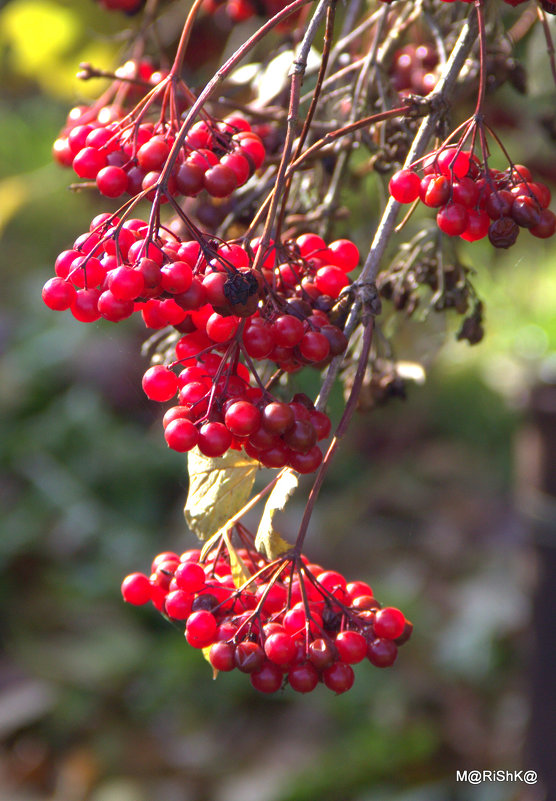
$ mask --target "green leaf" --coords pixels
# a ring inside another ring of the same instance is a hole
[[[249,458],[239,451],[229,450],[223,457],[211,458],[202,455],[196,447],[188,453],[189,492],[184,511],[186,522],[199,539],[203,541],[208,539],[221,528],[246,504],[252,489],[259,463]]]
[[[273,519],[277,511],[283,510],[286,503],[297,487],[299,480],[297,475],[291,468],[286,468],[281,475],[268,498],[263,514],[260,521],[255,540],[255,548],[271,560],[290,549],[292,545],[282,538],[275,530],[273,524]]]

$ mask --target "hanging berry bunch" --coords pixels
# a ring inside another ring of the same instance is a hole
[[[311,563],[303,556],[298,560],[287,555],[271,562],[253,548],[253,539],[243,526],[236,526],[236,535],[242,547],[236,549],[228,536],[217,540],[208,551],[188,550],[180,556],[171,552],[160,553],[152,562],[150,577],[142,573],[129,574],[122,583],[123,600],[135,605],[151,603],[171,622],[183,628],[187,644],[204,651],[214,670],[226,672],[236,669],[249,675],[252,686],[264,693],[274,693],[286,684],[298,693],[312,692],[320,682],[338,695],[350,689],[355,677],[352,666],[364,660],[379,668],[389,667],[395,662],[399,647],[409,639],[413,626],[396,607],[381,607],[368,584],[362,581],[347,582],[343,575]]]
[[[371,13],[350,2],[339,26],[334,0],[192,2],[168,70],[156,29],[158,2],[151,0],[130,44],[129,57],[113,72],[82,63],[81,79],[109,78],[109,87],[92,105],[73,108],[54,146],[54,158],[82,180],[72,186],[104,197],[105,208],[57,259],[42,296],[49,309],[68,312],[79,322],[138,320],[150,333],[142,386],[149,399],[168,405],[161,420],[165,441],[175,451],[187,453],[190,485],[185,519],[205,547],[156,556],[149,574],[131,573],[122,584],[123,599],[135,606],[150,603],[184,633],[188,644],[203,651],[215,672],[244,671],[256,689],[270,694],[285,686],[307,693],[321,683],[338,694],[352,687],[356,662],[390,667],[413,628],[401,610],[377,602],[369,584],[312,563],[303,553],[312,513],[329,468],[355,412],[406,394],[393,347],[381,327],[381,298],[392,302],[393,314],[412,316],[418,308],[440,314],[452,309],[464,316],[457,337],[474,345],[484,334],[484,306],[470,280],[480,265],[464,266],[456,245],[488,238],[497,249],[511,246],[523,227],[541,241],[556,233],[549,187],[525,166],[514,163],[485,117],[487,110],[487,59],[503,25],[513,25],[511,41],[518,42],[539,19],[556,76],[546,12],[554,14],[554,3],[541,1],[536,16],[526,12],[514,25],[519,0],[493,3],[492,21],[485,19],[483,0],[431,4],[427,14],[410,0],[372,2]],[[237,24],[256,16],[259,24],[245,27],[245,39],[204,86],[193,90],[184,79],[187,48],[198,14],[226,14]],[[294,543],[287,542],[275,532],[273,518],[296,490],[302,474],[315,474]],[[377,220],[365,204],[366,176],[373,169],[388,198]],[[453,130],[449,102],[458,95],[476,98],[473,116]],[[337,378],[343,378],[345,405],[339,420],[331,421],[325,407]],[[419,203],[436,211],[436,224],[411,233],[412,213]],[[362,198],[366,222],[358,232],[342,202],[350,194]],[[316,398],[297,390],[296,376],[306,370],[322,378]],[[268,494],[255,537],[247,530],[241,518]],[[144,4],[102,0],[103,6],[133,14]],[[261,468],[274,471],[262,490],[250,497]],[[507,162],[495,168],[489,147],[493,141]],[[413,204],[401,225],[396,222],[402,204]],[[396,256],[386,260],[387,246],[398,237]]]

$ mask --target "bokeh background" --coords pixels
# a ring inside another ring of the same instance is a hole
[[[306,549],[312,559],[371,583],[380,601],[401,607],[415,623],[415,635],[390,671],[359,665],[353,690],[337,698],[322,686],[306,698],[289,691],[269,698],[257,694],[243,675],[221,675],[214,683],[208,665],[154,611],[124,606],[118,587],[127,572],[145,570],[156,552],[195,546],[181,515],[188,484],[184,459],[164,446],[158,409],[144,398],[139,383],[146,364],[139,354],[143,333],[132,323],[83,325],[43,307],[39,294],[56,258],[102,209],[96,197],[68,192],[69,174],[51,164],[50,149],[70,107],[99,89],[74,79],[79,60],[114,66],[129,19],[104,12],[91,0],[9,0],[0,6],[0,220],[2,279],[0,302],[0,494],[1,510],[0,801],[468,801],[551,801],[556,795],[553,760],[556,730],[554,596],[556,387],[556,260],[554,245],[523,235],[509,253],[496,253],[480,242],[464,253],[487,305],[485,342],[475,348],[455,341],[456,321],[431,319],[400,327],[399,356],[425,363],[427,383],[409,386],[408,397],[357,419],[317,506]],[[529,70],[529,96],[502,89],[494,114],[515,159],[531,161],[546,181],[554,181],[554,146],[545,117],[554,107],[554,89],[540,60],[544,46],[535,35],[519,52]],[[456,782],[456,770],[538,769],[546,786],[488,782],[475,786]],[[369,239],[368,202],[346,196],[355,235],[363,246]],[[291,504],[281,526],[292,537],[302,509],[302,497]],[[224,26],[211,34],[223,42],[229,33]],[[337,417],[341,399],[336,395],[331,408]]]

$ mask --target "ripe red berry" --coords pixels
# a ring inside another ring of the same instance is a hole
[[[268,659],[275,664],[281,667],[287,667],[292,664],[295,658],[297,651],[295,644],[291,636],[284,631],[271,634],[266,640],[264,646],[265,653]]]
[[[120,197],[126,191],[128,183],[128,175],[121,167],[115,166],[107,166],[100,169],[96,175],[96,183],[98,188],[102,195],[112,198]]]
[[[205,586],[206,580],[205,572],[202,566],[193,561],[183,561],[183,559],[176,569],[174,576],[177,586],[181,589],[190,593],[197,593]]]
[[[177,620],[186,620],[190,614],[192,609],[193,595],[180,589],[178,589],[168,593],[165,600],[165,610],[167,615],[171,618]]]
[[[384,638],[394,640],[402,634],[405,626],[405,618],[403,614],[399,609],[392,607],[386,607],[377,611],[373,626],[376,636],[380,638]]]
[[[223,455],[229,448],[232,442],[232,434],[223,423],[215,422],[207,422],[200,428],[199,433],[198,445],[199,449],[205,456],[212,457],[218,457]]]
[[[388,667],[392,665],[397,657],[398,647],[391,639],[385,639],[377,638],[369,642],[367,651],[367,655],[370,662],[377,667]]]
[[[341,662],[337,662],[332,665],[323,671],[323,680],[326,686],[337,694],[340,694],[349,690],[352,686],[355,678],[353,670],[350,665]]]
[[[311,662],[307,661],[298,665],[294,665],[288,672],[288,681],[293,690],[302,693],[308,693],[315,689],[319,680],[319,674]]]
[[[144,375],[142,381],[142,385],[146,395],[152,400],[163,402],[170,400],[176,393],[178,389],[178,380],[176,375],[169,368],[162,365],[155,365],[147,370]]]
[[[341,268],[330,265],[326,265],[317,271],[315,279],[315,283],[319,291],[335,299],[339,296],[343,288],[349,285],[349,280],[346,274]]]
[[[187,621],[185,635],[189,644],[196,648],[203,648],[209,645],[214,641],[217,625],[215,617],[210,611],[201,609],[197,611],[192,612]]]
[[[455,203],[449,203],[440,209],[437,215],[437,223],[440,230],[450,236],[456,236],[462,234],[466,228],[468,220],[468,214],[466,209],[463,205]]]
[[[147,576],[141,573],[134,573],[129,575],[123,580],[121,588],[123,600],[134,605],[142,605],[147,603],[152,597],[152,587]]]
[[[260,670],[265,662],[265,655],[263,649],[256,642],[246,641],[236,645],[234,657],[236,667],[242,672],[247,673],[252,673]]]
[[[253,687],[261,692],[270,694],[279,690],[282,685],[283,677],[282,669],[270,662],[265,662],[261,668],[251,673],[250,677],[250,681]]]
[[[53,310],[62,311],[68,309],[74,301],[76,296],[76,291],[72,284],[59,277],[54,277],[47,281],[44,286],[42,292],[42,298],[47,307]]]
[[[231,432],[237,436],[249,436],[259,429],[261,422],[261,413],[257,407],[246,401],[237,401],[227,408],[224,421],[226,426]]]
[[[394,199],[400,203],[413,203],[419,196],[420,180],[416,172],[410,169],[402,169],[394,174],[391,178],[389,184],[389,192]]]
[[[317,331],[308,331],[302,338],[299,344],[299,350],[302,356],[310,362],[318,363],[326,359],[330,351],[330,346],[328,340],[325,335]]]
[[[350,664],[354,664],[363,660],[367,654],[367,642],[364,636],[356,631],[345,630],[338,633],[335,643],[341,661]]]
[[[209,660],[212,666],[217,670],[224,672],[228,672],[234,669],[236,665],[234,660],[235,646],[230,643],[222,641],[214,643],[211,647],[209,654]]]
[[[177,418],[170,421],[166,426],[164,432],[164,436],[167,443],[171,449],[181,453],[189,451],[197,444],[199,437],[199,433],[196,427],[190,420],[182,418]]]

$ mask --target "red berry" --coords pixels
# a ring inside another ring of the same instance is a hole
[[[199,449],[204,455],[212,458],[222,456],[229,448],[232,442],[232,434],[224,424],[216,422],[207,422],[200,428],[199,433],[198,445]]]
[[[311,362],[317,363],[323,361],[329,355],[330,347],[328,340],[325,335],[317,331],[308,331],[303,337],[299,344],[299,351],[304,358]]]
[[[394,174],[391,178],[389,184],[389,191],[394,200],[400,203],[413,203],[419,196],[420,180],[417,174],[412,169],[402,169]]]
[[[146,395],[152,400],[163,402],[170,400],[176,393],[178,389],[178,380],[176,375],[169,368],[162,365],[155,365],[147,370],[143,376],[142,385]]]
[[[211,664],[217,671],[228,672],[235,668],[235,663],[234,659],[235,647],[233,644],[222,641],[214,643],[211,647],[209,654],[209,660]]]
[[[258,408],[252,404],[246,401],[238,401],[229,406],[226,412],[224,421],[226,426],[231,432],[237,436],[249,436],[259,429],[261,422],[261,414]]]
[[[367,654],[367,642],[364,636],[358,632],[346,630],[338,633],[336,637],[335,644],[339,654],[340,660],[348,664],[354,664],[363,660]]]
[[[217,625],[215,617],[211,612],[202,609],[197,611],[192,612],[187,621],[185,635],[189,644],[197,648],[203,648],[209,645],[214,641]]]
[[[367,650],[367,655],[370,662],[377,667],[388,667],[392,665],[397,657],[398,647],[391,639],[385,639],[377,638],[369,642]]]
[[[346,274],[341,268],[331,265],[327,265],[320,268],[316,273],[315,282],[317,289],[324,294],[336,299],[340,294],[343,288],[349,285],[350,282]]]
[[[152,586],[147,576],[141,573],[134,573],[129,575],[123,580],[121,588],[123,600],[134,605],[142,605],[147,603],[152,597]]]
[[[332,665],[323,671],[323,680],[326,686],[338,694],[348,691],[352,687],[354,680],[354,672],[350,665],[341,662],[337,662]]]
[[[184,561],[183,559],[177,567],[174,576],[177,586],[182,590],[192,593],[197,593],[205,586],[206,580],[205,571],[201,565],[193,561]]]
[[[137,160],[140,168],[146,172],[158,170],[162,167],[168,156],[170,151],[170,145],[160,136],[155,136],[140,147],[137,153]]]
[[[266,640],[264,646],[265,653],[269,660],[280,667],[287,667],[293,663],[297,652],[296,646],[291,636],[284,631],[271,634]]]
[[[236,173],[228,166],[220,163],[210,168],[204,173],[204,188],[213,196],[219,198],[225,197],[232,193],[238,184]]]
[[[288,681],[293,690],[297,692],[306,693],[311,692],[317,686],[319,679],[319,674],[311,662],[308,661],[301,664],[293,666],[288,672]]]
[[[384,638],[394,640],[402,634],[405,626],[405,618],[403,614],[399,609],[392,607],[386,607],[377,611],[373,626],[376,636],[380,638]]]
[[[454,203],[449,203],[439,210],[436,218],[439,229],[450,236],[456,236],[462,234],[466,228],[468,220],[467,210],[463,205]]]
[[[105,197],[115,198],[119,197],[126,191],[128,183],[128,175],[121,167],[115,166],[106,166],[99,170],[96,176],[96,183],[99,190]]]
[[[80,178],[95,179],[100,170],[106,165],[106,154],[91,147],[85,147],[78,152],[75,157],[72,164],[74,170]]]
[[[165,611],[168,616],[176,620],[186,620],[189,616],[191,612],[193,599],[193,595],[180,589],[178,589],[168,593],[165,600]]]
[[[250,677],[250,681],[253,687],[261,692],[269,694],[277,691],[282,686],[283,676],[281,669],[270,662],[265,662],[261,668],[251,673]]]
[[[181,453],[191,450],[197,443],[199,439],[199,433],[196,427],[190,420],[182,418],[176,418],[168,423],[165,428],[164,433],[165,440],[171,449]]]
[[[265,661],[265,655],[263,650],[257,643],[250,641],[246,641],[236,645],[234,657],[236,667],[242,672],[249,673],[253,673],[261,669]]]
[[[346,272],[349,272],[357,267],[359,263],[359,251],[355,244],[349,240],[345,239],[341,239],[333,242],[327,247],[331,255],[331,263],[336,265]]]
[[[74,301],[76,296],[76,291],[72,284],[59,277],[55,277],[46,282],[42,291],[42,298],[44,302],[49,309],[61,311],[68,309]]]

